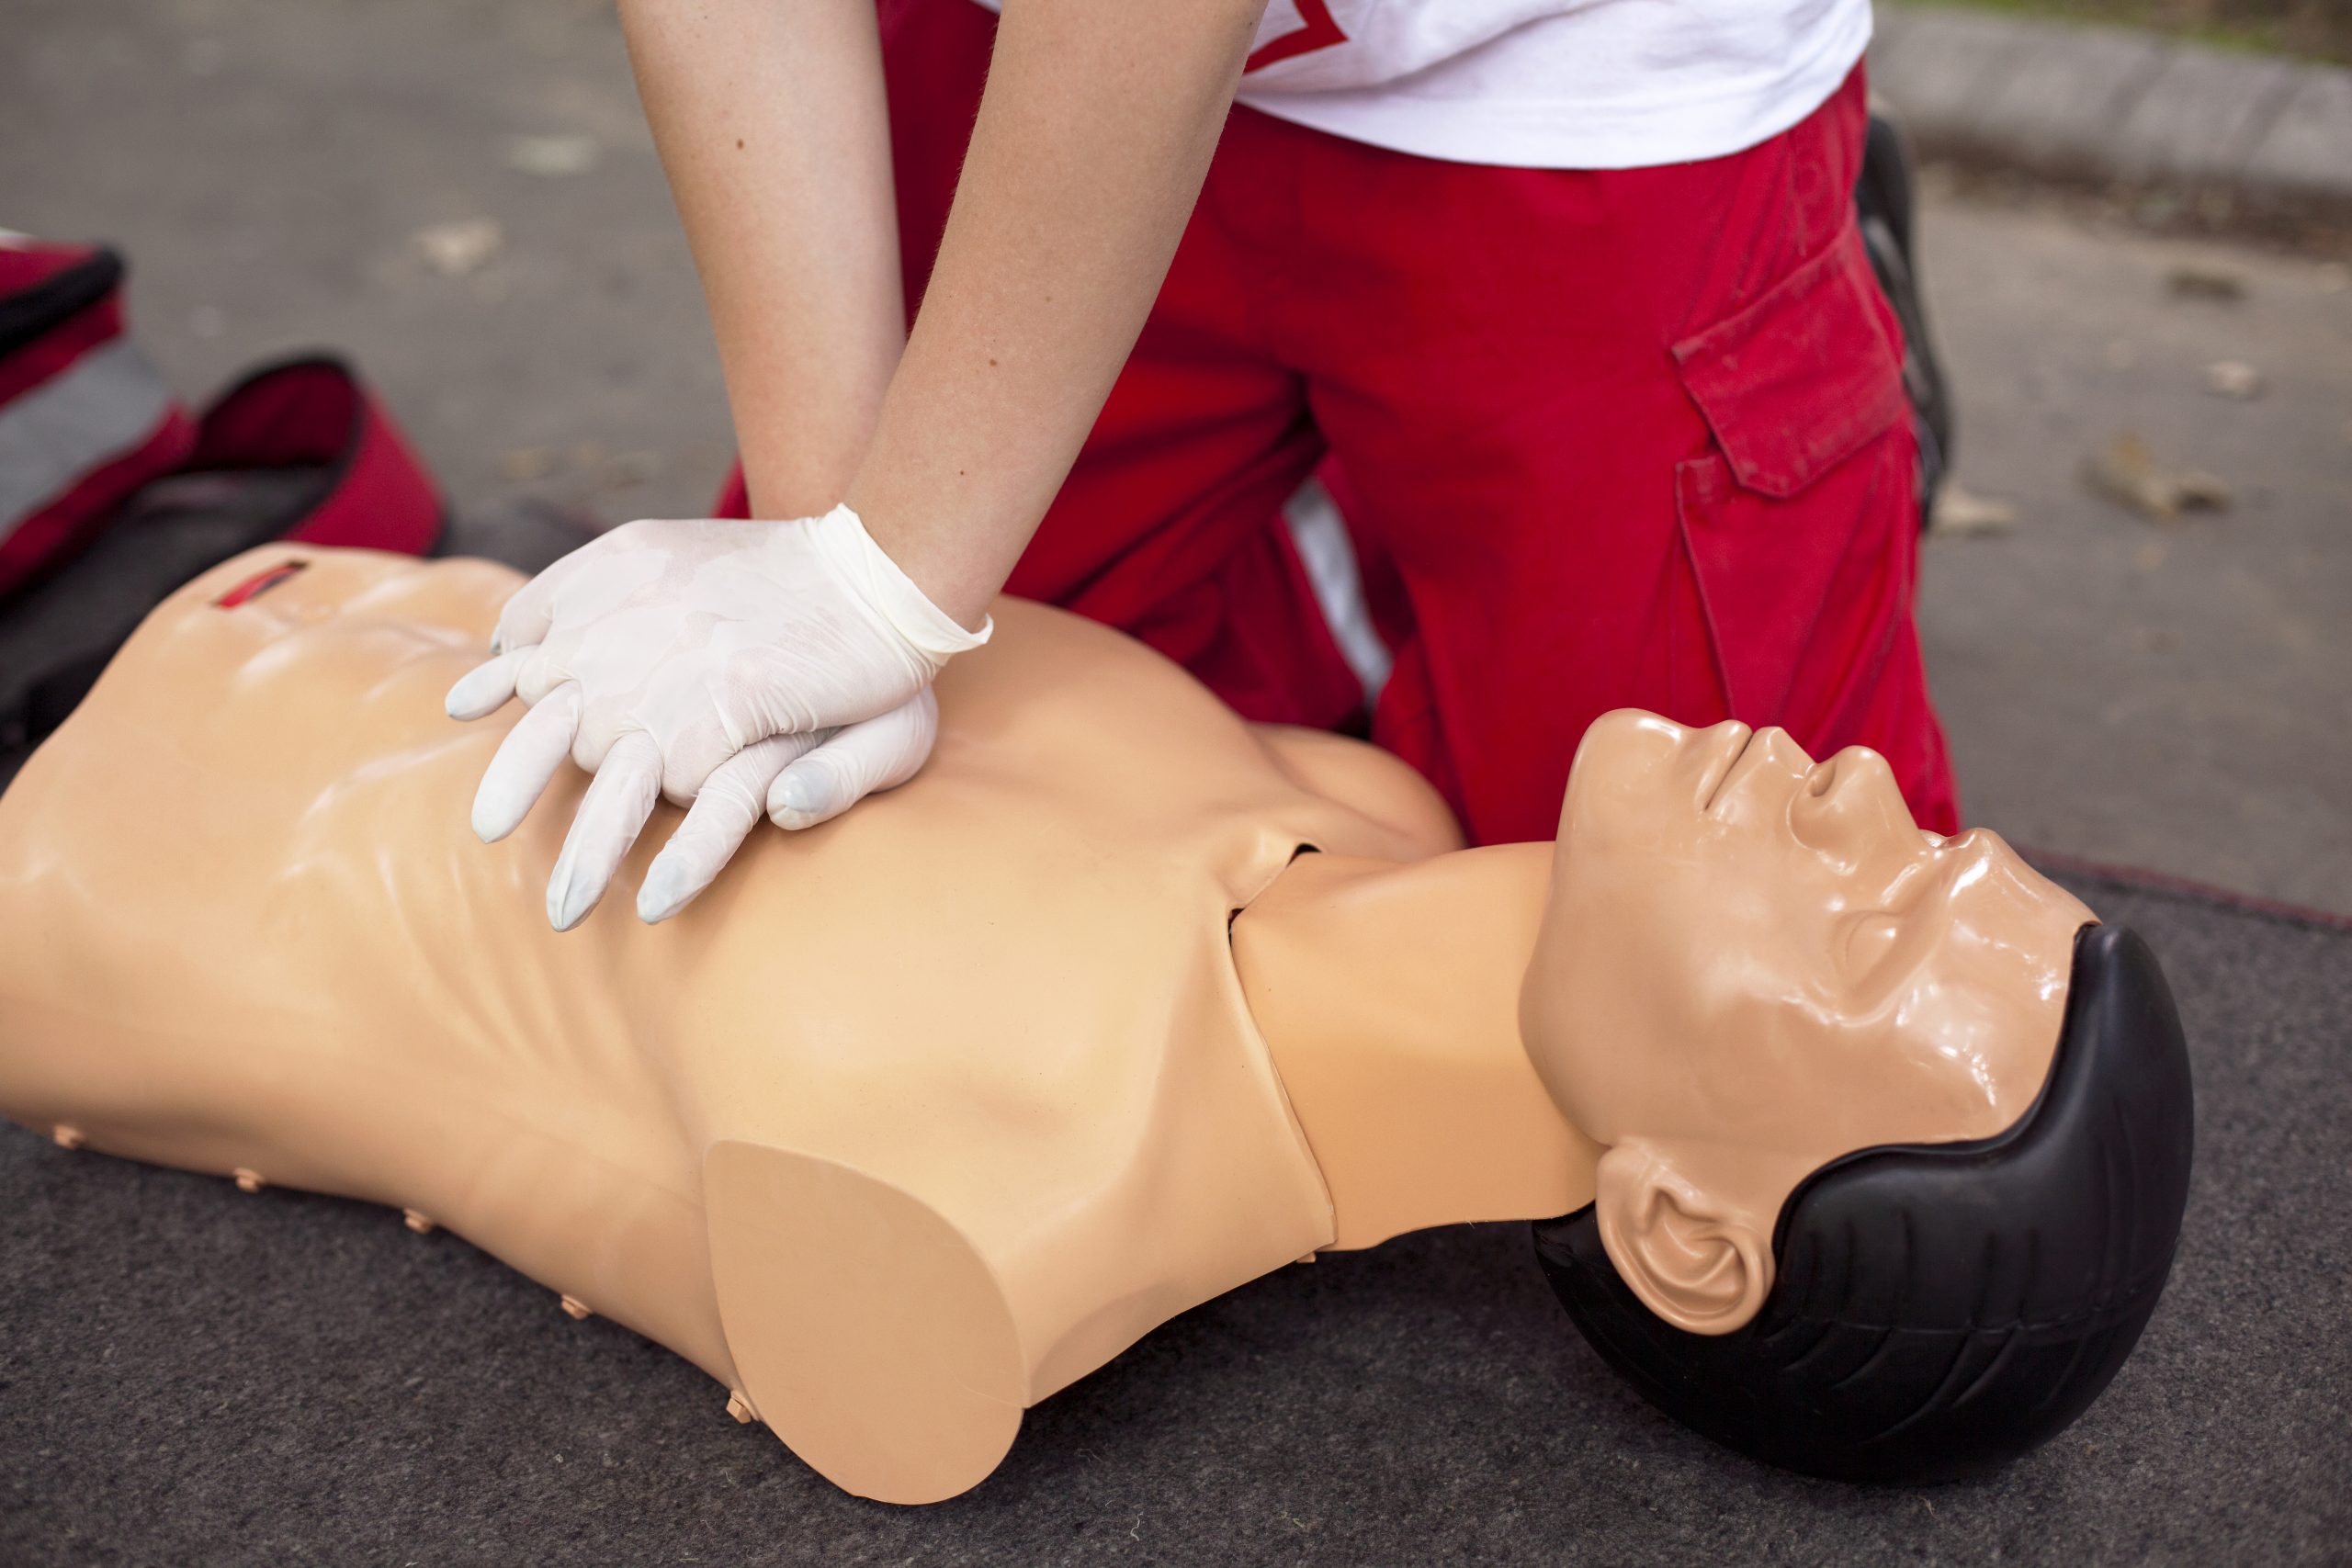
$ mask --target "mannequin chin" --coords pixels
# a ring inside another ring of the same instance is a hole
[[[0,1111],[66,1145],[370,1200],[453,1229],[564,1295],[679,1350],[838,1485],[899,1503],[948,1497],[986,1477],[1034,1404],[1179,1312],[1302,1256],[1460,1220],[1531,1219],[1555,1289],[1601,1352],[1683,1421],[1781,1464],[1904,1479],[1998,1461],[2071,1420],[2114,1372],[2160,1290],[2186,1188],[2186,1057],[2151,959],[1985,834],[1922,835],[1868,751],[1815,765],[1781,733],[1613,714],[1590,731],[1568,785],[1559,843],[1465,851],[1432,790],[1394,758],[1336,738],[1245,726],[1174,667],[1100,626],[1008,601],[996,640],[942,676],[940,745],[917,780],[804,834],[758,833],[702,901],[657,928],[610,907],[557,936],[537,906],[576,779],[494,848],[468,832],[464,801],[510,716],[461,728],[438,710],[517,579],[497,568],[284,547],[240,557],[172,597],[0,801],[0,922],[28,936],[0,948]],[[131,755],[175,780],[175,810],[158,815]],[[664,807],[622,874],[633,882],[676,815]],[[2070,1250],[2041,1259],[2035,1224]]]

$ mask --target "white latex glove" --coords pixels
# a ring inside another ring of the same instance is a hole
[[[661,795],[693,809],[649,872],[638,908],[648,920],[667,918],[709,884],[765,807],[783,827],[805,827],[836,815],[867,793],[910,778],[927,756],[937,727],[928,685],[949,657],[987,641],[990,626],[972,634],[935,607],[870,538],[854,511],[841,506],[821,517],[788,523],[721,520],[636,522],[600,536],[547,569],[507,602],[492,641],[493,657],[455,683],[446,702],[452,717],[480,718],[518,695],[532,707],[499,747],[474,799],[472,826],[486,843],[506,837],[524,818],[566,757],[594,774],[548,886],[548,915],[558,931],[575,926],[598,902]]]

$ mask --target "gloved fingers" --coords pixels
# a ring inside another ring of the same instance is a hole
[[[873,718],[843,728],[785,769],[767,792],[768,813],[776,825],[790,829],[805,829],[831,819],[869,794],[892,788],[915,775],[930,755],[937,732],[937,706],[931,689],[926,687],[899,707]]]
[[[823,739],[825,732],[772,738],[746,748],[713,770],[705,780],[685,818],[650,865],[637,899],[637,913],[648,924],[660,922],[681,910],[713,882],[764,814],[769,787],[785,768]]]
[[[649,725],[661,741],[664,761],[663,794],[675,804],[687,805],[696,797],[705,779],[730,757],[773,737],[812,734],[834,727],[820,720],[797,694],[807,682],[807,672],[791,661],[754,655],[738,656],[716,680],[682,662],[657,673],[650,684],[641,709],[660,717]]]
[[[501,656],[513,660],[514,694],[526,704],[537,705],[555,688],[573,679],[572,673],[550,653],[544,643],[507,644]]]
[[[453,684],[445,699],[445,708],[450,717],[461,720],[478,719],[496,710],[515,694],[515,671],[521,657],[516,652],[502,652],[473,669]]]
[[[555,599],[554,586],[558,574],[578,552],[574,551],[548,567],[517,590],[503,606],[490,642],[493,653],[507,652],[543,642],[551,629]]]
[[[777,768],[806,751],[822,737],[822,730],[782,737],[764,730],[739,744],[714,719],[707,717],[671,727],[662,737],[664,768],[662,784],[663,796],[674,804],[690,807],[700,800],[710,782],[734,760],[752,753],[773,739],[790,739],[799,743]],[[760,813],[755,802],[754,817]]]
[[[931,677],[933,668],[857,638],[824,634],[802,641],[746,647],[733,651],[715,673],[679,660],[650,681],[640,708],[662,745],[665,760],[665,793],[681,803],[692,797],[702,778],[728,756],[768,737],[835,729],[883,716],[915,699]]]
[[[474,831],[486,844],[503,840],[519,825],[570,754],[582,703],[579,686],[569,682],[556,688],[524,715],[502,743],[484,773],[473,804],[471,819]]]
[[[657,803],[661,773],[661,753],[651,737],[635,731],[616,740],[594,774],[569,831],[548,887],[546,911],[556,931],[569,931],[585,918],[603,896]]]

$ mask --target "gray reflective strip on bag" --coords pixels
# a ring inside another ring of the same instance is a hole
[[[136,448],[168,413],[173,398],[152,366],[130,341],[118,339],[88,353],[69,368],[0,408],[0,535],[3,538],[94,469]]]

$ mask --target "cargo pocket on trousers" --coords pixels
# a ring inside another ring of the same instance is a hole
[[[1885,618],[1885,605],[1845,602],[1874,586],[1883,599],[1894,570],[1904,573],[1897,591],[1907,593],[1911,555],[1892,535],[1914,504],[1899,480],[1909,457],[1899,348],[1857,231],[1849,227],[1842,238],[1744,309],[1672,346],[1680,378],[1714,436],[1711,452],[1678,465],[1676,502],[1728,708],[1747,722],[1799,724],[1810,716],[1788,711],[1792,689],[1813,660],[1869,658],[1868,649],[1849,646]],[[1820,683],[1842,687],[1844,673],[1831,670]]]

